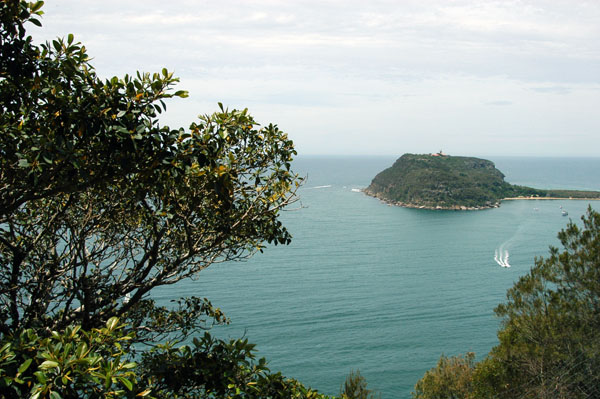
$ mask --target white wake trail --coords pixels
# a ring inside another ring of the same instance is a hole
[[[507,249],[505,252],[504,260],[503,258],[504,267],[511,267],[508,260],[509,258],[509,253]]]
[[[499,247],[499,248],[495,249],[494,258],[495,262],[500,266],[506,268],[512,267],[509,263],[509,251],[504,249],[504,244]]]

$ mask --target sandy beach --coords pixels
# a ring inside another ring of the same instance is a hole
[[[600,200],[600,198],[585,198],[563,197],[510,197],[508,198],[503,198],[502,201],[509,200],[595,200]]]

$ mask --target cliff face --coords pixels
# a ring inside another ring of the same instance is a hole
[[[509,193],[513,193],[515,187],[504,181],[504,176],[491,161],[472,157],[438,156],[427,155],[405,154],[396,161],[393,166],[379,173],[365,191],[368,194],[398,205],[423,208],[461,209],[493,207],[498,205],[500,200]],[[540,190],[528,189],[533,191],[530,195]]]

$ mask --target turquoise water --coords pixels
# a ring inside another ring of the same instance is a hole
[[[499,322],[492,309],[505,298],[506,290],[531,267],[535,256],[546,256],[549,245],[559,245],[556,234],[570,219],[561,215],[560,205],[569,212],[569,217],[577,221],[589,204],[585,201],[506,201],[497,209],[469,212],[416,210],[388,206],[351,188],[365,188],[375,174],[393,163],[394,158],[343,157],[301,157],[294,162],[296,171],[308,177],[300,193],[301,200],[294,211],[284,212],[282,219],[294,236],[292,245],[271,247],[246,262],[236,262],[209,268],[195,281],[187,281],[155,292],[156,299],[163,300],[189,295],[206,296],[232,319],[231,325],[214,329],[216,333],[225,337],[246,336],[270,362],[270,367],[328,394],[336,394],[350,369],[360,369],[372,389],[380,390],[383,398],[408,398],[415,383],[426,370],[434,366],[441,354],[452,355],[472,351],[483,357],[495,344]],[[544,188],[600,189],[600,159],[558,159],[497,157],[492,159],[510,182]],[[509,254],[510,269],[501,267],[494,261],[495,251],[501,248]],[[600,203],[591,203],[598,210]]]

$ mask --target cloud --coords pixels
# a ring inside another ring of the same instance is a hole
[[[556,86],[552,86],[548,87],[535,87],[530,89],[532,90],[539,93],[549,93],[554,94],[565,95],[570,93],[572,89],[568,87]]]
[[[61,34],[75,30],[101,37],[106,44],[98,52],[121,55],[122,63],[127,59],[137,59],[156,50],[171,60],[180,60],[186,64],[201,63],[209,69],[212,65],[248,65],[257,64],[304,65],[310,68],[334,69],[355,75],[372,76],[391,76],[390,71],[400,68],[414,75],[416,70],[423,77],[433,77],[441,74],[458,74],[482,77],[501,76],[527,81],[587,81],[598,78],[596,72],[600,67],[600,28],[596,22],[600,17],[600,5],[577,3],[568,5],[556,2],[514,1],[415,1],[320,1],[312,0],[299,2],[253,1],[194,2],[182,1],[167,3],[151,0],[144,2],[144,7],[126,6],[114,0],[54,3],[46,18],[59,23],[54,29]]]
[[[486,105],[497,106],[503,106],[512,105],[513,103],[514,102],[503,100],[496,100],[494,101],[490,101],[485,103]]]
[[[132,74],[135,70],[157,71],[166,66],[181,78],[181,88],[189,90],[191,97],[169,108],[169,124],[185,125],[199,113],[210,112],[218,100],[235,107],[249,107],[261,121],[273,120],[294,134],[293,138],[304,152],[321,152],[343,147],[347,152],[376,152],[380,143],[444,143],[444,149],[460,143],[462,152],[476,153],[489,140],[503,136],[503,144],[496,149],[497,153],[514,151],[509,142],[520,143],[527,135],[547,135],[547,143],[562,141],[568,131],[598,132],[600,117],[591,105],[600,102],[600,25],[600,2],[525,0],[371,0],[308,0],[289,2],[273,0],[165,1],[125,2],[114,0],[64,1],[45,4],[44,29],[31,31],[38,41],[72,33],[86,45],[100,76]],[[586,149],[600,146],[600,137],[584,145]],[[536,147],[536,151],[551,151],[549,147]],[[392,148],[380,150],[403,152]]]

